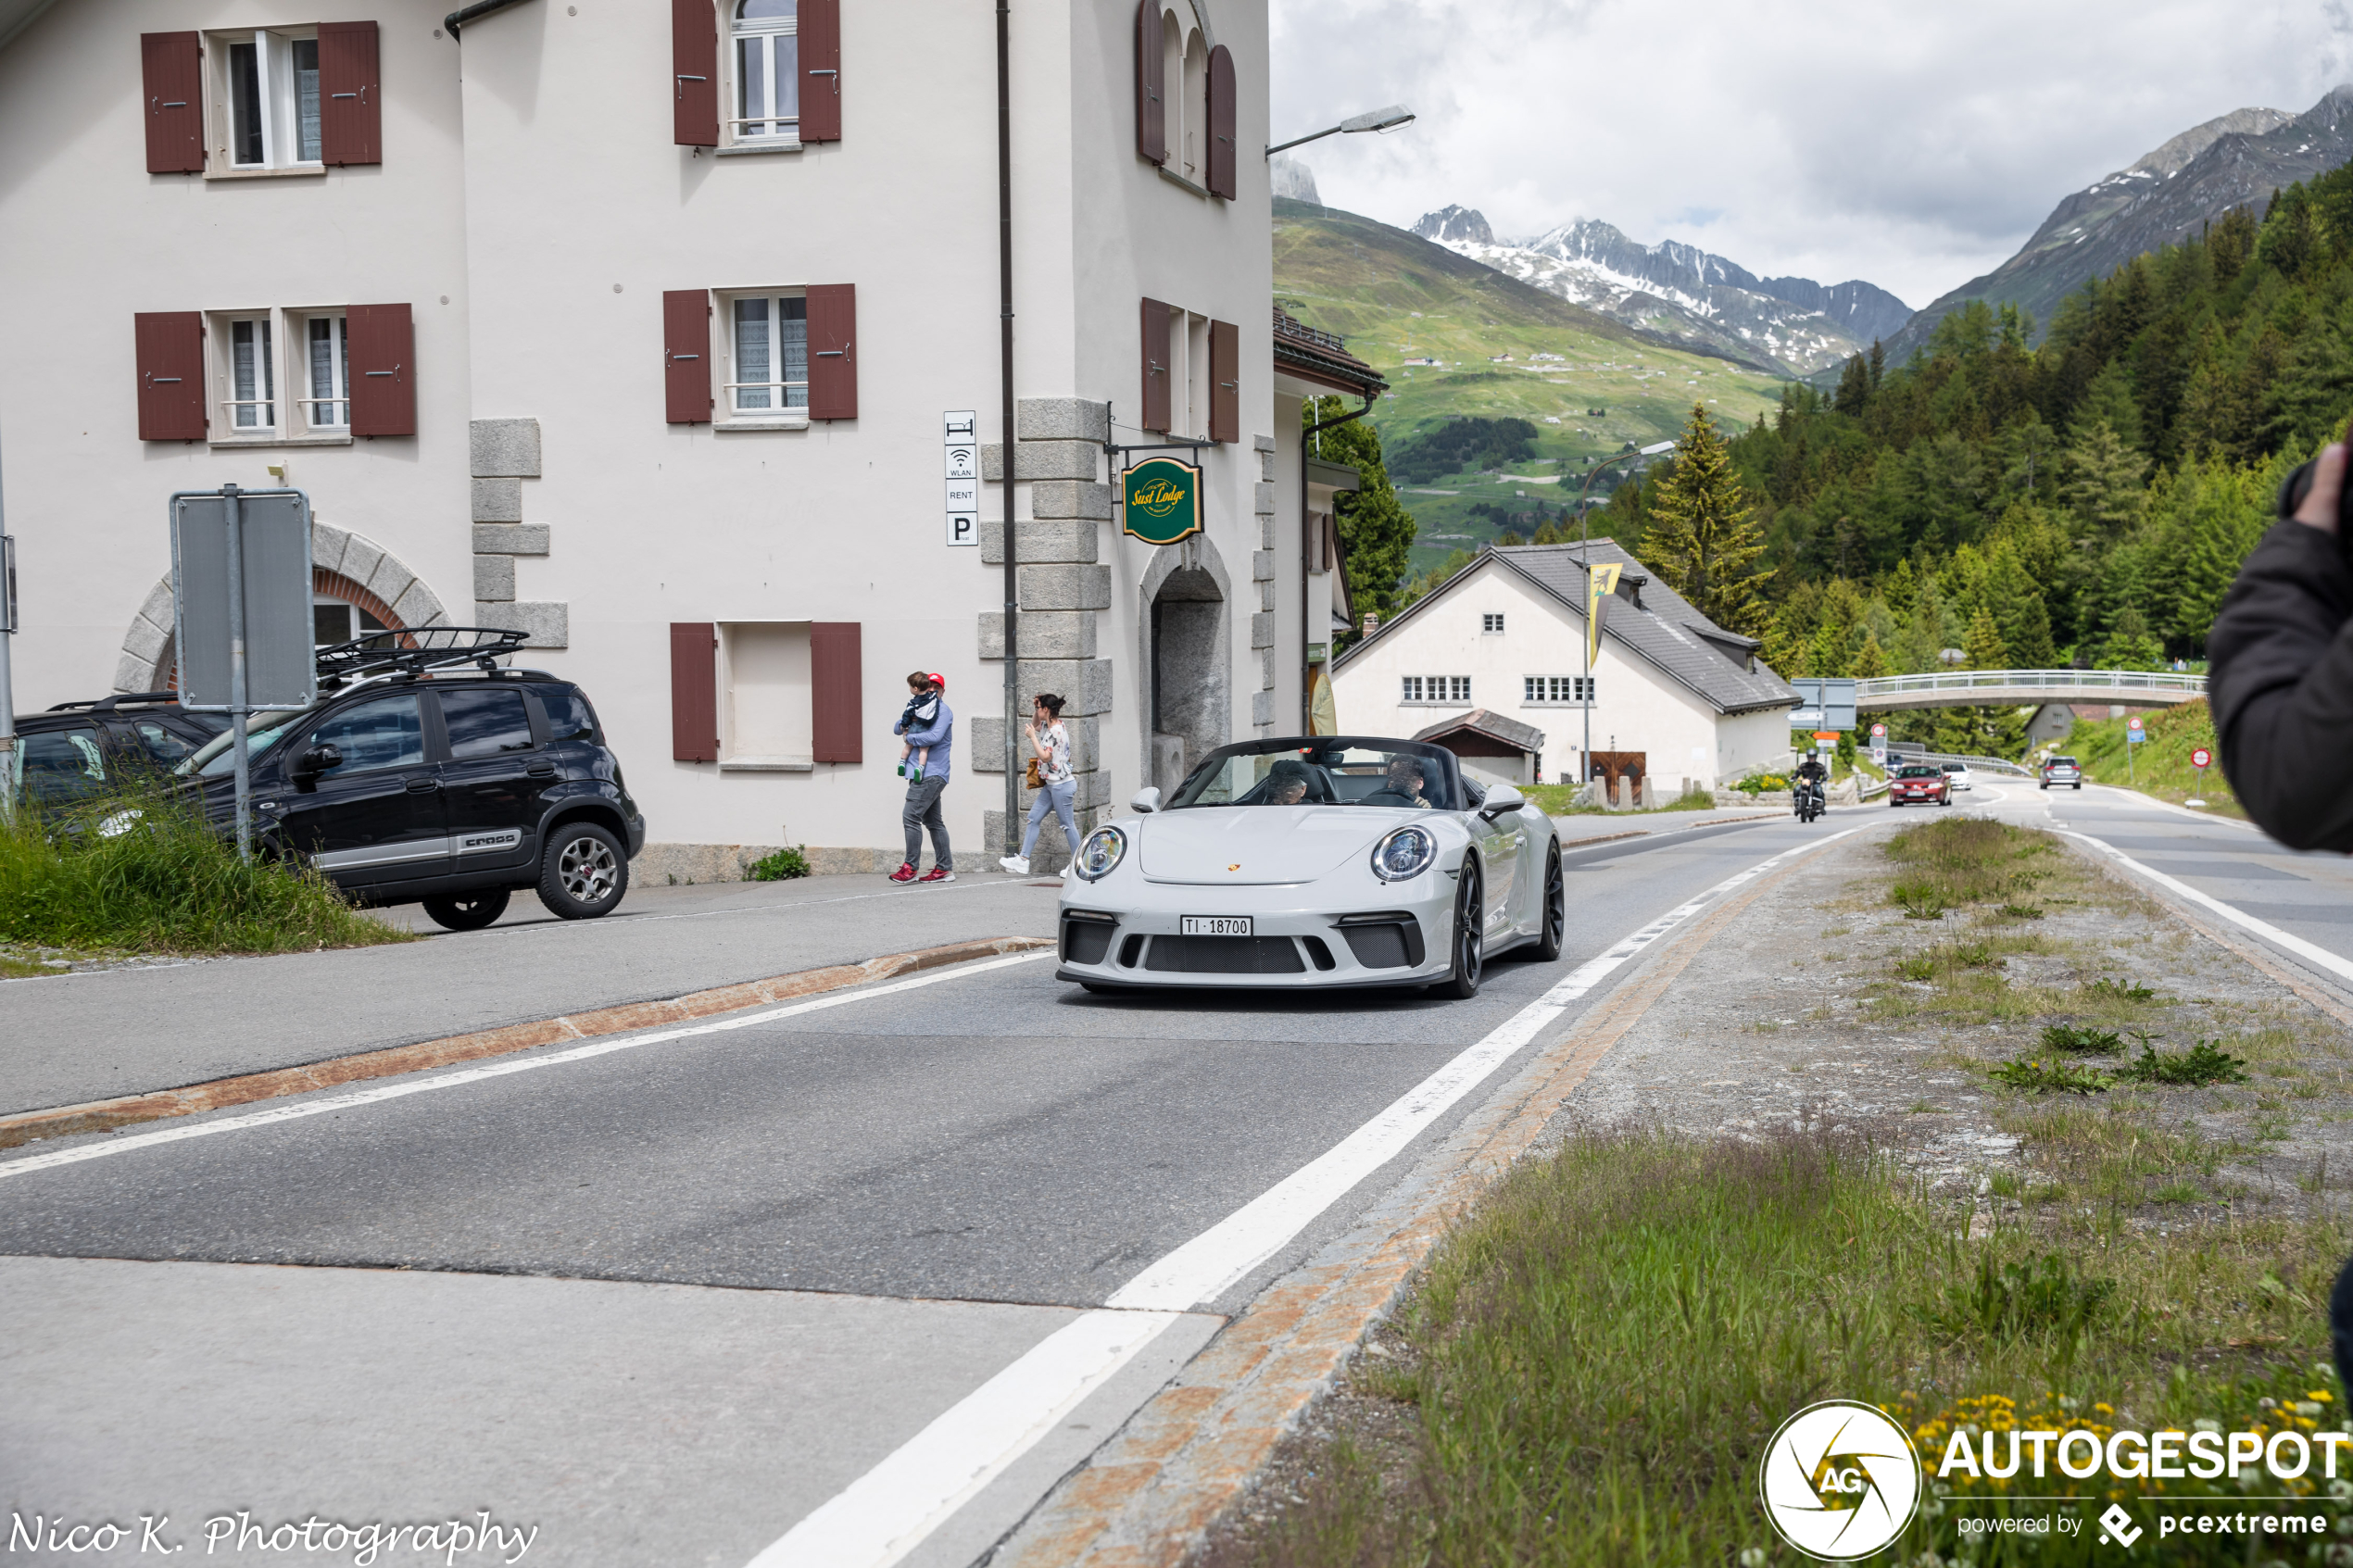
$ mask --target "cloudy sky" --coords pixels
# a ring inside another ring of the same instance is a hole
[[[1450,202],[1484,211],[1500,236],[1530,234],[1574,217],[1602,218],[1645,244],[1670,237],[1705,246],[1760,274],[1870,280],[1918,307],[2010,256],[2058,200],[2202,121],[2244,106],[2301,112],[2353,72],[2353,0],[1992,0],[1936,7],[1843,0],[1272,0],[1275,140],[1303,133],[1361,110],[1402,100],[1419,113],[1418,122],[1390,134],[1331,137],[1301,149],[1326,203],[1402,225]]]

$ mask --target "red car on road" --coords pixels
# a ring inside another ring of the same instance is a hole
[[[1950,805],[1951,788],[1949,777],[1937,766],[1923,764],[1908,764],[1897,767],[1891,780],[1888,803],[1891,808],[1910,804],[1932,802],[1939,805]]]

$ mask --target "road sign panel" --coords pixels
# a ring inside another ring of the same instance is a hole
[[[2136,716],[2128,719],[2128,730],[2134,732],[2143,731],[2145,727],[2144,720]]]
[[[1887,725],[1882,722],[1875,722],[1870,728],[1869,734],[1874,737],[1884,737],[1888,733]]]
[[[2209,751],[2202,746],[2193,750],[2192,760],[2195,767],[2204,769],[2209,765],[2211,759]]]
[[[300,709],[317,697],[308,499],[296,490],[238,492],[184,493],[173,495],[170,515],[175,609],[175,643],[182,705],[193,709],[227,710],[241,705],[250,710]],[[233,691],[233,638],[243,644],[243,691]],[[237,518],[234,544],[243,569],[233,583],[231,504]]]

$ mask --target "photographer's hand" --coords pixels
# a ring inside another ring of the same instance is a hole
[[[2346,477],[2347,448],[2344,444],[2333,444],[2323,448],[2314,465],[2311,487],[2294,515],[2295,521],[2334,535],[2338,531],[2338,506]]]

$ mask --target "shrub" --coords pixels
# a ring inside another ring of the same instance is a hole
[[[748,870],[748,880],[759,882],[798,879],[812,874],[805,854],[805,845],[780,848],[752,864]]]
[[[189,796],[160,787],[85,802],[64,813],[20,809],[12,822],[0,822],[0,940],[73,948],[194,953],[281,952],[418,939],[355,909],[329,880],[307,866],[243,859],[202,817],[200,805]]]
[[[2171,1086],[2201,1086],[2217,1083],[2244,1083],[2249,1081],[2245,1060],[2224,1053],[2211,1041],[2200,1039],[2187,1052],[2157,1053],[2148,1035],[2141,1035],[2142,1054],[2117,1069],[2118,1079]]]
[[[2118,1055],[2124,1050],[2119,1033],[2067,1024],[2053,1024],[2043,1030],[2042,1042],[2045,1048],[2053,1051],[2092,1055]]]
[[[2120,981],[2104,976],[2087,985],[2086,990],[2095,997],[2123,1000],[2146,1001],[2154,998],[2156,993],[2145,985],[2129,981]]]
[[[2104,1092],[2109,1084],[2107,1076],[2092,1069],[2070,1063],[2035,1059],[2018,1059],[1993,1070],[1990,1075],[1995,1083],[2031,1092],[2058,1092],[2086,1094]]]

